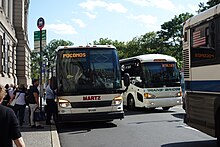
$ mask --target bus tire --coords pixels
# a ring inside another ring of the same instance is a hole
[[[127,100],[128,102],[127,107],[128,105],[128,109],[133,110],[135,110],[135,102],[133,96],[128,96],[128,100]]]
[[[161,108],[165,111],[167,111],[171,108],[169,107],[163,107]]]

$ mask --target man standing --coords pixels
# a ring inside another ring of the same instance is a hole
[[[1,105],[0,106],[0,147],[13,147],[12,140],[13,140],[17,147],[25,147],[25,144],[21,135],[19,128],[18,122],[16,117],[12,109],[5,106]],[[6,94],[5,89],[1,84],[0,86],[0,104],[2,104],[1,103],[3,99]]]
[[[53,118],[54,120],[56,116],[57,106],[55,100],[55,91],[51,85],[51,79],[50,81],[49,79],[48,84],[46,88],[46,93],[45,98],[46,96],[47,109],[47,113],[46,111],[47,115],[46,125],[47,123],[47,125],[51,125],[51,117],[53,114]]]
[[[43,128],[38,122],[34,121],[34,111],[38,108],[39,108],[40,105],[39,100],[39,92],[38,88],[37,88],[39,84],[39,80],[37,79],[33,79],[32,84],[34,85],[30,87],[29,100],[30,113],[29,117],[30,115],[30,120],[31,128],[39,128],[39,129]]]

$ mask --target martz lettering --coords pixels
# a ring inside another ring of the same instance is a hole
[[[101,96],[85,96],[84,95],[83,100],[101,100]]]

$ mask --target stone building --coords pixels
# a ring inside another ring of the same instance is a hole
[[[0,60],[0,83],[4,85],[13,83],[14,84],[24,84],[28,85],[31,83],[30,70],[30,50],[31,52],[29,45],[27,27],[29,3],[30,0],[0,0]]]

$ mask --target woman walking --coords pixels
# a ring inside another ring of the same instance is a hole
[[[11,98],[9,103],[10,103],[15,99],[16,99],[15,106],[14,105],[13,109],[19,121],[19,125],[22,126],[24,122],[24,118],[26,105],[25,99],[26,95],[26,88],[24,84],[21,85],[20,84],[13,94],[12,98]]]

